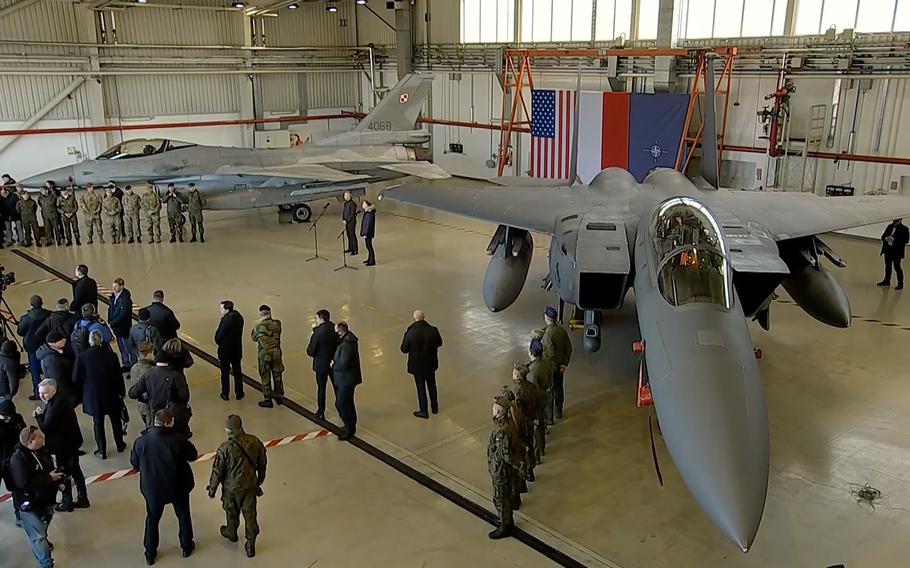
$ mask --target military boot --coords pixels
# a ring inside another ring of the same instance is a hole
[[[498,527],[487,535],[491,539],[496,540],[509,537],[512,533],[513,529],[513,525],[509,524],[503,524]]]
[[[100,238],[99,236],[100,243],[102,244],[106,244],[106,242],[103,237],[102,235]]]
[[[136,238],[136,242],[139,244],[141,244],[142,243],[141,236],[137,236]]]
[[[246,556],[250,558],[254,557],[256,553],[255,550],[255,540],[246,540],[245,546]]]
[[[204,231],[201,227],[200,229],[199,234],[199,239],[200,243],[205,243],[204,235]]]
[[[176,241],[176,236],[172,235],[169,241],[169,243],[175,243]]]
[[[228,527],[224,525],[220,527],[220,533],[223,537],[231,542],[238,542],[238,537],[236,533],[232,534],[228,531]]]
[[[191,238],[189,242],[192,243],[198,242],[197,241],[196,234],[197,233],[193,232]]]
[[[128,239],[127,244],[132,244],[136,241],[132,237]]]

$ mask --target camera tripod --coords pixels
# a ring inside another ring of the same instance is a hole
[[[2,335],[4,339],[11,340],[16,344],[20,352],[25,352],[24,347],[18,337],[17,331],[10,326],[10,321],[18,326],[18,322],[11,307],[5,299],[3,292],[3,289],[0,289],[0,307],[5,308],[10,314],[9,319],[2,317],[3,324]]]

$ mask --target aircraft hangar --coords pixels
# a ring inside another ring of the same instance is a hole
[[[901,260],[910,235],[898,218],[910,215],[910,122],[903,114],[910,63],[910,0],[0,0],[0,218],[4,222],[0,277],[5,343],[0,362],[0,566],[371,566],[804,567],[902,567],[910,521],[910,394],[901,342],[910,336],[910,310],[902,292]],[[167,507],[157,548],[146,542],[145,482],[172,473],[145,467],[141,453],[166,426],[145,423],[132,392],[140,381],[129,336],[157,290],[179,319],[178,337],[195,364],[175,374],[188,383],[189,402],[169,393],[163,407],[187,410],[193,447],[192,546],[178,539],[177,521]],[[258,502],[259,534],[229,534],[219,496],[207,489],[230,414],[264,443],[268,466]],[[89,506],[75,509],[34,492],[54,467],[72,484],[74,468],[43,411],[63,399],[77,414]],[[111,322],[112,341],[72,354],[85,313],[79,310],[57,336],[40,322],[77,301],[80,270],[97,283],[100,319]],[[434,383],[408,363],[435,359],[435,344],[405,353],[419,310],[442,337]],[[126,427],[124,450],[98,442],[90,398],[109,391],[111,420]],[[313,337],[319,309],[350,328],[328,328],[334,371],[314,371]],[[515,369],[540,349],[533,397],[504,402]],[[50,454],[3,417],[11,399],[27,425],[42,425]],[[122,376],[85,368],[94,349],[120,359]],[[236,345],[224,341],[225,300],[244,317]],[[356,347],[362,384],[342,385],[350,361],[344,345]],[[544,314],[568,332],[571,356],[553,340]],[[323,414],[318,411],[317,376],[333,374]],[[35,397],[42,379],[57,380],[57,402]],[[281,357],[283,388],[260,379]],[[224,361],[241,359],[242,385],[223,373]],[[274,329],[261,305],[281,322],[279,351]],[[55,369],[44,356],[70,361]]]

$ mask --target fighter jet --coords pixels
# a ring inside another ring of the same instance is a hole
[[[767,413],[760,375],[746,318],[756,318],[767,329],[769,306],[780,284],[808,314],[826,324],[844,328],[851,323],[851,310],[846,294],[822,264],[821,256],[842,267],[845,263],[815,235],[910,215],[910,200],[892,196],[822,198],[809,194],[773,193],[717,189],[717,155],[707,141],[716,140],[715,119],[709,111],[705,120],[705,146],[701,179],[697,184],[673,169],[655,169],[639,184],[625,169],[605,168],[589,184],[571,183],[553,187],[531,182],[523,186],[464,188],[404,185],[386,190],[381,197],[499,224],[486,251],[491,258],[483,280],[483,297],[490,311],[502,311],[516,300],[525,282],[533,253],[532,232],[550,235],[548,287],[555,291],[562,309],[567,302],[585,315],[584,346],[589,351],[599,350],[602,313],[619,309],[632,287],[653,403],[665,444],[688,489],[712,522],[744,552],[748,551],[759,528],[766,497],[769,471],[769,442]],[[713,89],[708,89],[707,108],[714,109]],[[574,180],[576,157],[570,167]]]
[[[367,184],[403,176],[414,176],[427,179],[441,179],[449,177],[448,173],[428,161],[429,151],[419,145],[429,141],[430,132],[416,128],[416,122],[431,85],[432,75],[412,74],[403,78],[353,130],[287,149],[254,149],[208,146],[165,139],[137,139],[124,141],[91,160],[41,173],[20,182],[26,188],[39,188],[49,179],[57,185],[149,182],[160,186],[171,183],[181,186],[193,182],[206,197],[208,209],[240,209],[275,206],[292,214],[292,218],[299,222],[309,221],[312,212],[307,202],[341,195],[345,190],[361,194]]]

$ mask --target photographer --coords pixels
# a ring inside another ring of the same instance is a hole
[[[12,492],[18,503],[23,527],[29,539],[31,548],[40,568],[52,568],[54,563],[51,553],[51,546],[47,538],[48,528],[53,516],[53,508],[57,492],[64,474],[54,469],[50,454],[45,448],[45,436],[37,426],[28,426],[20,432],[19,443],[10,461],[9,474],[12,481]]]
[[[44,407],[38,407],[35,411],[35,417],[46,437],[47,450],[54,456],[57,466],[67,474],[66,485],[62,493],[62,502],[54,508],[61,512],[70,512],[75,508],[89,508],[85,478],[79,463],[79,452],[83,439],[73,403],[65,394],[58,394],[57,380],[45,379],[39,385],[39,397],[45,403]],[[77,500],[73,502],[73,487],[75,483],[77,494]]]
[[[24,369],[21,365],[20,361],[21,357],[16,345],[12,340],[5,340],[0,347],[0,400],[6,399],[10,400],[15,397],[18,391],[20,381],[23,376]]]
[[[9,473],[9,462],[19,442],[19,434],[25,426],[24,418],[18,413],[13,400],[0,400],[0,479],[5,482],[7,490],[11,490],[12,482]],[[18,502],[14,494],[13,504],[17,526],[21,526]]]

